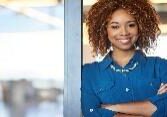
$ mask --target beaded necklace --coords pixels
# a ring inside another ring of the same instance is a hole
[[[113,71],[123,73],[127,73],[133,70],[137,67],[138,63],[139,62],[135,62],[132,67],[125,69],[127,68],[123,68],[119,69],[121,68],[116,68],[115,66],[111,64],[110,67]]]

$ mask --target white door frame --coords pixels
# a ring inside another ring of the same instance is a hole
[[[64,5],[65,3],[65,57],[65,66],[64,85],[64,113],[64,117],[80,117],[81,115],[80,97],[81,75],[81,0],[65,0]]]

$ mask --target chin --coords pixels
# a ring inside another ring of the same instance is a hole
[[[125,51],[134,50],[135,49],[134,46],[128,46],[126,47],[121,47],[118,49]]]

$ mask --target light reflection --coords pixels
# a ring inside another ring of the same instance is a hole
[[[63,117],[63,99],[64,65],[64,9],[64,4],[59,2],[62,0],[22,0],[20,3],[20,0],[14,0],[10,1],[6,0],[0,0],[0,10],[1,8],[0,17],[0,58],[0,117],[52,117],[54,116],[59,117]]]

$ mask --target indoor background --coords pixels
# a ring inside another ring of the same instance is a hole
[[[64,4],[63,0],[0,0],[0,117],[63,117],[63,106],[64,72]]]

